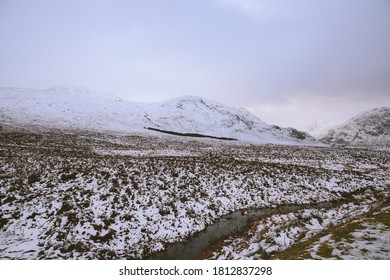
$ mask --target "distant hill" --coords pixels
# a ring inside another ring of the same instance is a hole
[[[320,141],[330,144],[362,145],[381,145],[390,146],[390,107],[379,107],[359,114],[343,124],[331,129],[321,137]]]

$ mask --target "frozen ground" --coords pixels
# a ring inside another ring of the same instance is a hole
[[[251,239],[247,247],[234,243],[233,237],[225,242],[233,244],[224,251],[209,253],[215,257],[223,258],[258,257],[267,256],[287,249],[303,237],[309,239],[328,227],[368,213],[388,195],[389,179],[389,151],[381,150],[269,145],[255,146],[217,140],[184,140],[177,137],[151,137],[64,132],[29,133],[4,129],[0,134],[0,259],[79,259],[144,258],[153,252],[166,248],[172,243],[180,241],[214,223],[221,217],[236,210],[277,206],[289,204],[308,204],[323,201],[340,201],[341,205],[334,209],[311,209],[307,206],[301,212],[276,215],[267,219],[264,224],[258,224],[256,230],[272,229],[266,239]],[[295,223],[296,227],[283,228],[283,225]]]
[[[305,253],[296,257],[301,258],[328,259],[390,259],[390,206],[382,207],[373,211],[372,215],[358,218],[338,229],[332,231],[328,234],[320,238],[318,238],[311,244],[304,248]]]
[[[203,257],[211,259],[390,259],[389,200],[383,197],[365,193],[354,195],[355,202],[345,203],[333,208],[309,208],[285,214],[278,214],[256,221],[246,230],[221,242],[209,250]]]

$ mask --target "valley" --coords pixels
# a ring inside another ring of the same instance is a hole
[[[355,223],[360,219],[368,226],[371,212],[387,215],[389,208],[389,153],[388,149],[277,145],[255,145],[243,142],[166,135],[162,136],[119,133],[113,134],[76,130],[38,130],[34,131],[3,126],[0,132],[0,198],[1,202],[0,223],[0,259],[147,259],[181,242],[185,245],[192,238],[228,215],[238,211],[245,214],[258,209],[275,209],[265,216],[252,219],[237,232],[221,235],[195,258],[230,259],[289,257],[281,254],[300,244],[306,244],[302,256],[306,258],[314,257],[318,242],[324,242],[321,235],[328,237],[326,246],[337,246],[331,235],[331,228],[342,224]],[[378,219],[375,225],[389,238],[387,224]],[[389,259],[388,242],[380,243],[384,252],[378,256]],[[322,202],[336,203],[323,208],[315,206]],[[281,209],[296,205],[287,212]]]

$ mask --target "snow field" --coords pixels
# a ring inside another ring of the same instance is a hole
[[[326,148],[279,146],[247,146],[221,145],[219,141],[182,143],[163,139],[130,137],[48,134],[2,133],[0,154],[0,192],[1,206],[0,257],[4,259],[79,259],[144,258],[153,252],[166,248],[171,243],[180,241],[218,220],[222,216],[240,209],[271,207],[288,204],[302,204],[341,199],[352,193],[388,183],[386,172],[386,152],[363,150],[338,150],[356,160],[348,163],[356,167],[369,163],[370,173],[349,168],[335,169],[311,165],[306,162],[331,162],[345,166],[348,157],[341,157],[337,162],[337,152]],[[275,236],[275,246],[282,248],[290,244],[291,237],[303,233],[297,227]],[[168,151],[175,150],[182,154],[175,156],[146,154],[141,151],[155,151],[160,149]],[[140,150],[140,154],[97,153],[96,150]],[[310,232],[322,225],[310,220],[305,231]],[[291,164],[292,156],[302,160]],[[265,251],[271,252],[273,247],[264,247]],[[278,218],[289,220],[288,215]]]

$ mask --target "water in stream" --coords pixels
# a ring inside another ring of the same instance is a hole
[[[341,202],[322,202],[320,203],[305,205],[291,205],[281,206],[277,208],[267,208],[244,211],[240,210],[223,217],[215,223],[209,226],[204,230],[196,234],[185,241],[172,244],[167,250],[161,251],[153,254],[149,259],[162,260],[166,259],[189,260],[198,259],[203,252],[217,241],[227,237],[244,229],[253,221],[273,214],[277,214],[296,211],[305,208],[329,208],[334,207]]]

